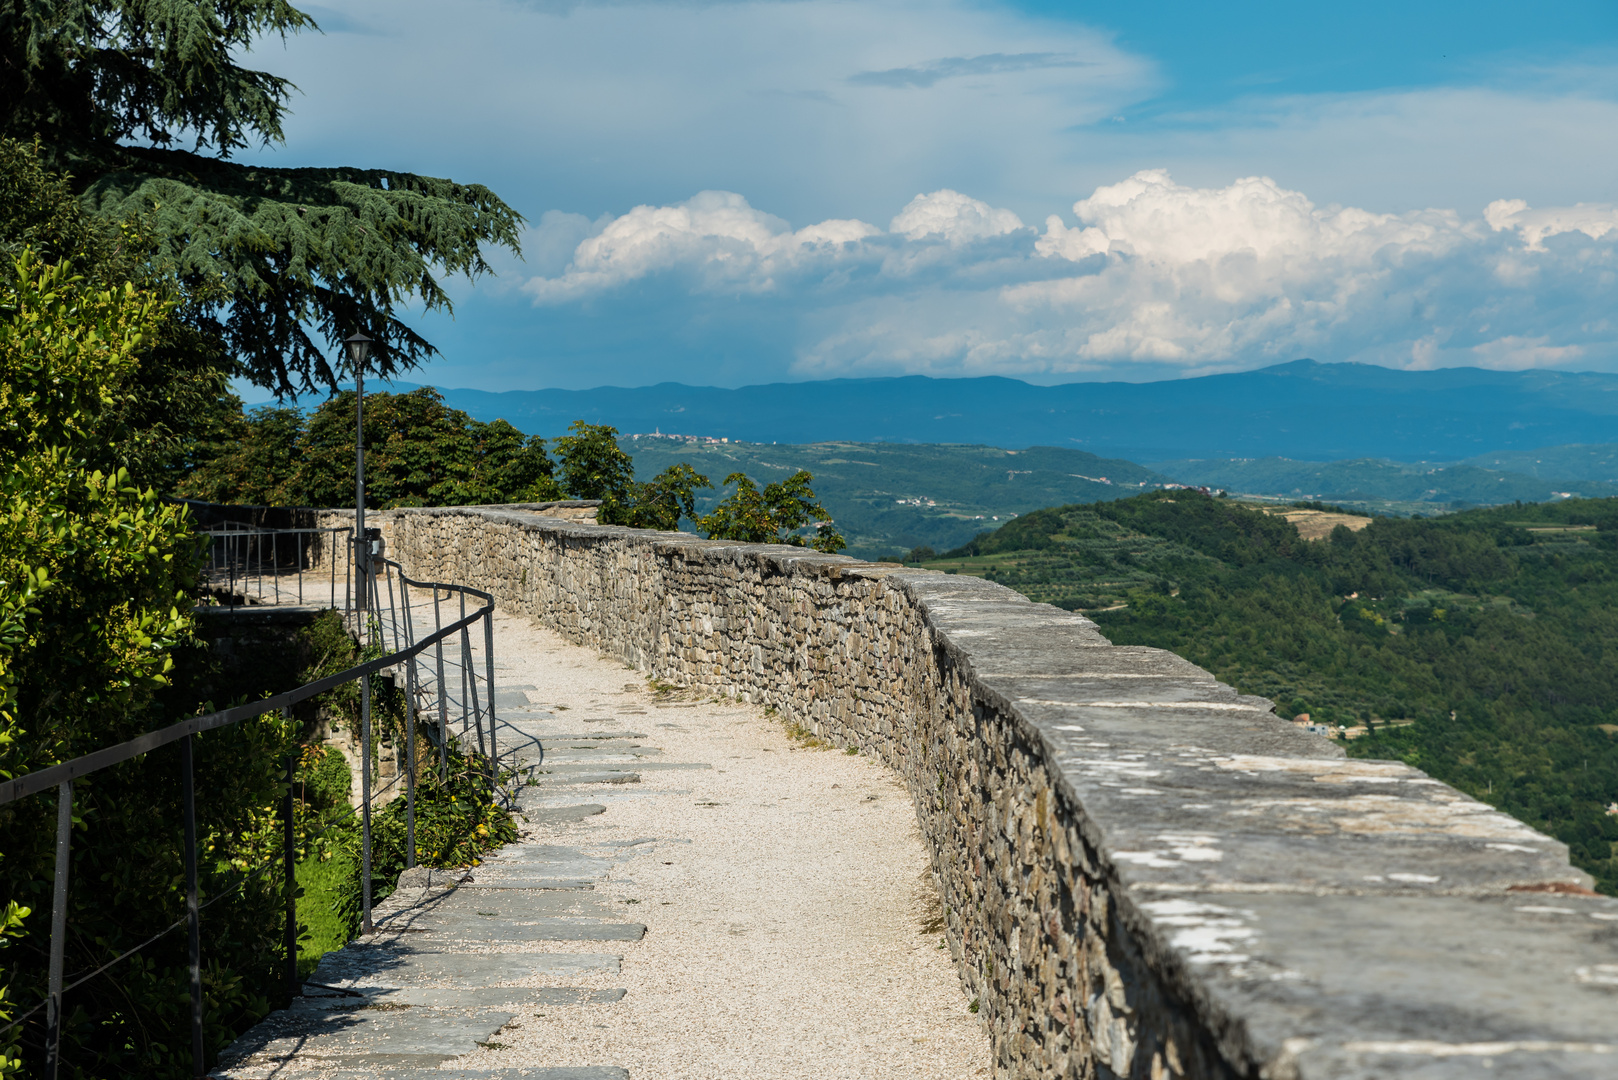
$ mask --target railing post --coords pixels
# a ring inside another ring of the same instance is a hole
[[[387,578],[389,601],[390,620],[392,624],[394,647],[395,652],[400,651],[399,638],[399,616],[395,598],[392,573],[392,567],[384,562],[384,572]]]
[[[476,726],[478,754],[486,756],[487,752],[484,734],[481,704],[475,683],[476,677],[471,651],[469,630],[463,626],[461,631],[462,653],[462,661],[464,674],[463,681],[469,696],[465,704],[469,704],[473,722]]]
[[[371,913],[371,806],[370,802],[371,782],[371,751],[370,747],[371,727],[371,691],[369,674],[361,677],[362,802],[362,879],[361,883],[362,905],[362,934],[370,935],[374,930]]]
[[[448,707],[443,641],[441,637],[436,643],[437,697],[439,707],[440,729],[440,781],[446,780],[447,772]],[[440,607],[437,585],[433,589],[433,598],[435,622],[435,633],[442,630]]]
[[[283,857],[285,881],[285,918],[284,941],[286,953],[286,979],[289,998],[300,997],[301,982],[298,975],[297,893],[295,839],[295,808],[294,793],[296,753],[288,753],[285,764],[286,787],[283,803]]]
[[[417,705],[415,667],[416,658],[413,654],[406,662],[406,741],[407,795],[406,818],[406,869],[414,868],[416,847],[414,838],[416,767],[416,725]],[[407,647],[414,645],[410,597],[407,579],[400,573],[400,585],[405,643]]]
[[[200,913],[198,893],[198,845],[195,809],[193,735],[187,735],[181,742],[188,948],[191,1001],[191,1038],[194,1076],[202,1079],[206,1075],[203,1022],[204,1018],[200,956]]]
[[[491,770],[490,782],[491,802],[498,783],[499,765],[496,730],[497,720],[496,715],[493,652],[493,640],[492,621],[494,610],[494,602],[492,595],[485,610],[484,624],[485,636],[486,685],[488,692],[487,714],[489,723],[490,764]]]
[[[368,591],[368,601],[369,613],[368,626],[374,628],[369,632],[373,643],[379,649],[385,649],[384,634],[381,618],[380,589],[374,570],[368,568],[366,587]]]
[[[414,662],[413,656],[407,661],[406,670],[406,798],[406,850],[405,867],[409,869],[415,867],[415,803],[416,789],[415,764],[416,712]]]
[[[73,791],[71,780],[60,784],[58,788],[58,818],[49,957],[45,1060],[43,1074],[46,1080],[56,1080],[60,1064],[60,1042],[63,1007],[64,958],[70,860]]]

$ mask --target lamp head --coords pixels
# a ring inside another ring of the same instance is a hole
[[[351,362],[356,371],[360,369],[369,357],[373,339],[367,336],[362,332],[357,332],[345,340]]]

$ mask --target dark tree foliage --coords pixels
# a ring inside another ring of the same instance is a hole
[[[1325,540],[1305,542],[1283,518],[1192,492],[1174,491],[1103,504],[1052,508],[1024,516],[947,557],[1040,600],[1089,611],[1113,641],[1172,649],[1245,692],[1272,698],[1286,717],[1307,711],[1315,721],[1369,729],[1347,747],[1356,756],[1399,758],[1561,839],[1606,893],[1618,889],[1618,500],[1582,500],[1471,511],[1433,520],[1378,518],[1358,532],[1341,525]]]
[[[110,221],[144,220],[161,259],[193,295],[190,324],[210,335],[253,381],[282,395],[335,386],[339,374],[327,363],[326,350],[359,327],[378,340],[373,369],[385,376],[433,355],[433,346],[397,317],[396,306],[412,299],[430,310],[451,308],[440,274],[483,274],[488,244],[517,250],[522,218],[485,187],[394,171],[350,168],[282,169],[247,166],[229,160],[234,150],[282,141],[282,122],[292,86],[285,79],[236,64],[235,56],[257,40],[318,28],[310,17],[282,0],[0,0],[0,135],[42,140],[48,165],[71,175],[87,206]]]
[[[813,476],[803,469],[782,481],[767,484],[761,489],[745,473],[733,473],[725,478],[726,485],[735,485],[735,490],[697,522],[710,538],[730,539],[753,543],[781,543],[809,547],[828,553],[840,551],[846,544],[824,507],[819,504],[811,487]],[[815,531],[806,538],[800,530],[812,525]]]
[[[670,531],[678,530],[681,520],[696,518],[695,491],[712,487],[708,478],[686,463],[679,463],[668,467],[650,481],[636,484],[620,523],[633,527]]]
[[[569,435],[558,437],[555,444],[563,485],[572,497],[578,499],[611,501],[624,499],[634,483],[634,462],[617,444],[617,428],[607,425],[594,425],[578,419],[569,426]]]
[[[695,491],[712,487],[708,478],[683,462],[668,467],[648,482],[635,482],[633,459],[619,446],[617,429],[608,425],[593,425],[580,420],[570,425],[570,434],[556,439],[556,452],[561,481],[572,498],[602,500],[597,518],[600,523],[669,531],[678,530],[681,519],[695,516]]]
[[[155,241],[140,222],[122,223],[90,214],[74,194],[65,178],[46,169],[38,145],[0,137],[0,257],[6,266],[26,249],[47,264],[61,264],[99,290],[131,284],[163,296],[171,306],[143,348],[140,363],[123,394],[97,418],[97,430],[79,447],[88,465],[109,473],[124,467],[134,482],[164,491],[191,465],[197,443],[219,440],[239,406],[226,387],[230,367],[217,338],[194,326],[196,307],[173,275],[163,272],[152,260]]]
[[[526,437],[502,419],[486,424],[444,405],[440,394],[428,387],[405,394],[366,394],[365,419],[367,506],[380,509],[410,506],[469,505],[561,499],[542,439]],[[212,449],[216,454],[179,483],[179,494],[208,501],[284,506],[341,506],[353,504],[355,471],[354,421],[355,394],[342,391],[308,416],[293,408],[261,408],[237,419],[227,440]]]

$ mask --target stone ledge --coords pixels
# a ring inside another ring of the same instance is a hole
[[[1243,695],[1163,650],[1112,646],[1087,618],[1025,599],[995,583],[777,546],[582,524],[519,508],[445,508],[378,515],[394,551],[415,574],[462,581],[494,593],[498,604],[635,664],[657,678],[767,703],[828,741],[878,754],[906,780],[933,853],[954,956],[993,1036],[998,1076],[1331,1078],[1516,1076],[1603,1077],[1618,1071],[1610,1016],[1618,998],[1618,900],[1592,896],[1562,844],[1400,763],[1345,760],[1341,747],[1279,720],[1264,700]]]

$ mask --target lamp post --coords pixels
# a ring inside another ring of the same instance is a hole
[[[366,617],[367,595],[370,584],[370,547],[365,525],[363,429],[363,371],[373,340],[359,331],[345,340],[356,380],[356,522],[354,540],[357,611],[356,629],[361,641],[367,640]],[[367,935],[373,932],[371,908],[371,831],[370,794],[371,756],[370,677],[361,678],[361,728],[362,846],[361,933]]]
[[[365,521],[363,423],[363,373],[373,339],[359,331],[345,340],[356,383],[356,522],[354,536],[354,568],[356,583],[355,592],[359,631],[363,637],[368,587],[368,556]]]

